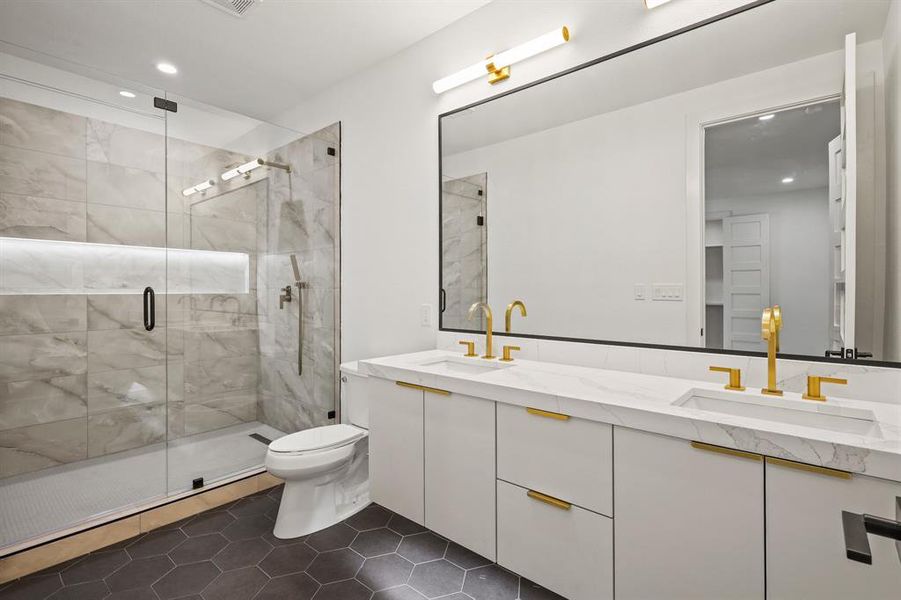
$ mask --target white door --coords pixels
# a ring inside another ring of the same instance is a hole
[[[855,349],[856,267],[857,171],[856,74],[856,34],[852,33],[845,37],[845,69],[841,103],[841,135],[829,144],[830,168],[830,220],[832,227],[833,293],[833,318],[830,350]]]
[[[760,321],[763,309],[770,304],[769,217],[766,213],[723,218],[723,303],[724,325],[723,346],[727,349],[761,351],[766,347],[761,338]]]

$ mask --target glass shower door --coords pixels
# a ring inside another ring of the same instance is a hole
[[[166,218],[165,114],[153,107],[154,90],[114,86],[4,55],[0,64],[0,551],[163,497],[167,493],[165,440],[167,435]],[[131,99],[119,94],[122,89],[135,91]]]

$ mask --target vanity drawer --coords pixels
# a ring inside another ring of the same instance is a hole
[[[612,519],[575,506],[561,506],[536,494],[529,496],[529,490],[498,480],[497,488],[497,563],[571,600],[601,600],[613,597],[613,523]]]
[[[505,404],[497,403],[497,477],[526,488],[539,490],[554,497],[562,498],[578,506],[613,517],[612,494],[612,427],[606,424]]]

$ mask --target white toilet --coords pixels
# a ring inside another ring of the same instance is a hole
[[[342,366],[342,383],[341,390],[343,413],[352,424],[340,424],[317,427],[284,436],[270,443],[265,462],[266,469],[273,475],[286,481],[274,530],[275,537],[282,539],[296,538],[328,527],[348,517],[368,505],[368,400],[363,382],[366,378],[355,373],[355,364]]]

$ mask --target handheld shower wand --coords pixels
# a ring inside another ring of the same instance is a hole
[[[302,280],[296,255],[291,253],[290,259],[295,280],[294,285],[297,285],[298,311],[298,338],[297,367],[299,376],[303,374],[303,346],[304,334],[303,291],[305,284]]]

